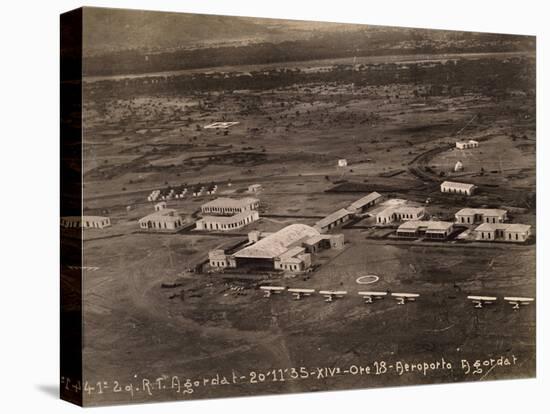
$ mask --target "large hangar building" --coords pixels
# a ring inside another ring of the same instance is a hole
[[[342,249],[344,244],[344,237],[340,234],[321,234],[316,228],[303,224],[292,224],[274,233],[261,233],[256,231],[249,234],[249,245],[229,256],[220,250],[214,250],[209,253],[209,263],[212,268],[235,268],[265,270],[282,270],[292,272],[299,272],[307,270],[312,265],[312,255],[322,249],[329,248]]]

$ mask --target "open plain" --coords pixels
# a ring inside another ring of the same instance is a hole
[[[246,242],[249,230],[272,232],[294,223],[311,224],[372,191],[424,205],[433,218],[453,221],[456,211],[465,207],[506,208],[514,221],[536,226],[534,54],[529,51],[414,55],[406,59],[388,54],[374,58],[339,57],[267,64],[249,64],[168,72],[91,76],[84,83],[84,213],[110,216],[112,227],[84,232],[84,280],[84,374],[93,392],[83,394],[89,405],[127,401],[128,393],[98,393],[96,384],[104,381],[135,385],[134,401],[217,397],[527,377],[535,375],[535,306],[515,310],[501,299],[505,296],[535,296],[535,236],[526,244],[431,242],[388,238],[392,229],[376,226],[368,215],[336,230],[346,238],[343,250],[327,250],[315,256],[312,271],[303,273],[218,271],[207,266],[209,250],[234,248]],[[203,203],[218,197],[245,197],[251,184],[260,184],[260,219],[245,228],[222,233],[197,232],[192,229]],[[154,209],[147,197],[153,190],[217,184],[217,194],[184,197],[167,201],[190,224],[180,231],[168,234],[141,232],[136,221]],[[265,298],[259,287],[267,284],[300,288],[345,290],[349,294],[328,304],[318,293],[295,301],[288,292]],[[228,385],[193,386],[193,393],[174,392],[172,376],[190,380],[218,375],[247,377]],[[366,305],[356,292],[364,290],[419,293],[419,299],[401,306],[390,297]],[[480,187],[475,197],[441,194],[439,185],[442,180],[467,181]],[[515,360],[513,366],[487,365],[478,373],[467,372],[463,362],[503,357]],[[431,363],[445,358],[453,367],[420,373],[396,370],[404,364]],[[499,296],[497,303],[477,310],[465,297],[484,294]],[[481,144],[476,149],[458,150],[453,145],[461,139],[475,139]],[[354,375],[343,371],[352,366],[371,366],[372,374]],[[380,278],[367,287],[357,284],[356,278],[372,273]],[[317,367],[340,368],[336,375],[313,376]],[[221,121],[239,123],[219,129],[203,127]],[[151,395],[144,391],[143,378],[158,386]],[[461,172],[452,170],[458,160],[465,166]],[[338,167],[337,160],[346,158],[348,166]],[[304,369],[296,380],[291,373]]]

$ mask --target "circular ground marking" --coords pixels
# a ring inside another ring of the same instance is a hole
[[[363,285],[367,284],[371,284],[377,282],[379,279],[380,278],[376,275],[364,275],[357,278],[356,281],[357,284],[363,284]]]

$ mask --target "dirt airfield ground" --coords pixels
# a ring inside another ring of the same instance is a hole
[[[534,225],[535,160],[534,97],[512,95],[498,100],[480,95],[417,98],[414,85],[358,86],[337,83],[329,85],[303,85],[266,91],[240,91],[183,96],[150,96],[131,99],[91,100],[85,111],[85,214],[107,214],[113,221],[111,229],[85,231],[85,265],[95,268],[84,273],[84,373],[89,384],[106,381],[141,384],[142,378],[202,378],[206,376],[260,373],[280,369],[372,365],[381,361],[394,367],[397,361],[422,362],[443,359],[454,362],[452,370],[435,370],[427,375],[386,373],[292,380],[195,387],[193,394],[175,393],[173,389],[158,389],[151,395],[136,391],[134,401],[198,398],[520,377],[535,375],[535,306],[515,311],[502,301],[483,309],[474,309],[466,295],[535,296],[535,243],[524,245],[402,242],[379,237],[362,222],[337,231],[345,234],[346,244],[342,251],[326,251],[315,257],[316,270],[304,276],[197,274],[186,271],[205,260],[210,249],[232,245],[244,239],[251,228],[272,232],[294,222],[309,224],[372,191],[424,204],[430,197],[429,213],[450,219],[460,207],[481,206],[510,208],[515,221]],[[218,183],[218,195],[168,201],[191,223],[202,203],[218,196],[243,197],[249,184],[260,183],[261,220],[248,228],[224,236],[182,232],[175,234],[145,234],[138,231],[137,220],[153,210],[146,198],[151,190],[184,184]],[[296,302],[287,292],[265,299],[257,287],[267,283],[296,287],[347,290],[347,297],[327,304],[318,294]],[[419,300],[400,306],[390,297],[367,306],[356,294],[360,289],[420,293]],[[438,181],[451,178],[479,184],[480,194],[468,199],[438,193]],[[465,374],[460,361],[515,356],[515,366],[488,369],[479,374]],[[90,404],[123,402],[129,397],[126,393],[96,393],[85,395]],[[480,148],[460,152],[449,147],[459,138],[480,140]],[[205,130],[202,126],[221,120],[240,122],[227,130]],[[377,274],[380,281],[368,286],[356,284],[357,276]],[[451,172],[457,159],[464,163],[464,172]],[[439,146],[447,148],[427,158],[422,155]],[[344,183],[357,191],[332,191]],[[346,158],[350,166],[338,169],[337,159]],[[419,178],[414,168],[428,175]]]

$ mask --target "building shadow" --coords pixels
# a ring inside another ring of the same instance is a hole
[[[59,387],[58,385],[50,384],[40,384],[36,386],[37,389],[47,395],[56,399],[60,398],[59,397]]]

